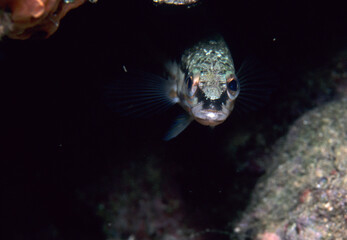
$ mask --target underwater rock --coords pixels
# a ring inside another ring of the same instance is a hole
[[[69,11],[82,5],[87,0],[67,0],[63,1],[59,0],[5,0],[0,3],[0,9],[11,10],[5,14],[10,15],[11,21],[0,21],[0,37],[6,34],[9,38],[16,39],[22,39],[22,40],[30,38],[33,34],[41,34],[40,37],[47,38],[53,34],[58,29],[60,21]],[[6,31],[1,31],[1,28],[8,30]],[[89,2],[95,2],[94,0]]]
[[[310,111],[297,120],[290,129],[288,134],[277,142],[271,154],[263,160],[269,164],[267,173],[260,179],[255,188],[249,206],[234,229],[240,239],[259,239],[266,240],[273,239],[300,240],[308,239],[312,240],[325,239],[346,239],[347,235],[347,97],[345,96]]]
[[[98,215],[105,221],[104,231],[108,240],[186,240],[190,239],[203,240],[202,236],[187,222],[189,222],[182,198],[174,185],[166,182],[158,162],[151,156],[147,158],[145,163],[140,163],[129,166],[122,170],[121,177],[115,181],[114,189],[107,200],[99,204],[98,209]]]

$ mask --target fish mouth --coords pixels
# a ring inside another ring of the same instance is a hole
[[[197,106],[192,108],[192,114],[195,120],[201,124],[204,125],[213,127],[218,125],[222,123],[226,120],[230,113],[226,108],[222,108],[222,110],[206,109],[202,109],[202,108],[201,104]]]

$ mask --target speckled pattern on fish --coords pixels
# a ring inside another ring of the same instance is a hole
[[[199,86],[205,93],[210,99],[214,100],[219,98],[225,88],[226,83],[225,78],[225,74],[234,75],[235,71],[231,54],[225,42],[221,37],[218,37],[214,40],[210,40],[202,41],[197,44],[191,48],[186,50],[183,55],[181,60],[182,62],[183,70],[193,75],[195,73],[201,73],[200,77]],[[215,91],[211,91],[211,86],[216,86]]]

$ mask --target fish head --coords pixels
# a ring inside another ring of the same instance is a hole
[[[186,85],[186,100],[189,106],[190,112],[196,121],[203,125],[214,127],[224,122],[228,118],[234,107],[234,103],[240,91],[240,84],[232,68],[230,71],[219,71],[213,70],[205,71],[202,69],[195,69],[190,73],[186,74],[185,87]]]

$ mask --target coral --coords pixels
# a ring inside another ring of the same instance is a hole
[[[8,14],[11,16],[11,24],[0,22],[0,26],[4,25],[7,30],[6,33],[9,38],[18,39],[27,39],[37,33],[43,33],[42,37],[47,38],[53,34],[58,29],[60,21],[69,11],[82,5],[87,0],[76,0],[66,3],[60,0],[5,0],[0,3],[0,8],[2,9],[9,10]],[[0,37],[1,35],[1,27],[0,29]]]
[[[268,172],[258,183],[255,189],[251,203],[236,228],[240,240],[250,236],[253,239],[309,239],[313,240],[324,239],[344,239],[347,235],[347,154],[347,98],[345,97],[316,108],[304,115],[292,126],[288,134],[275,145],[273,152],[265,161],[271,163]]]

